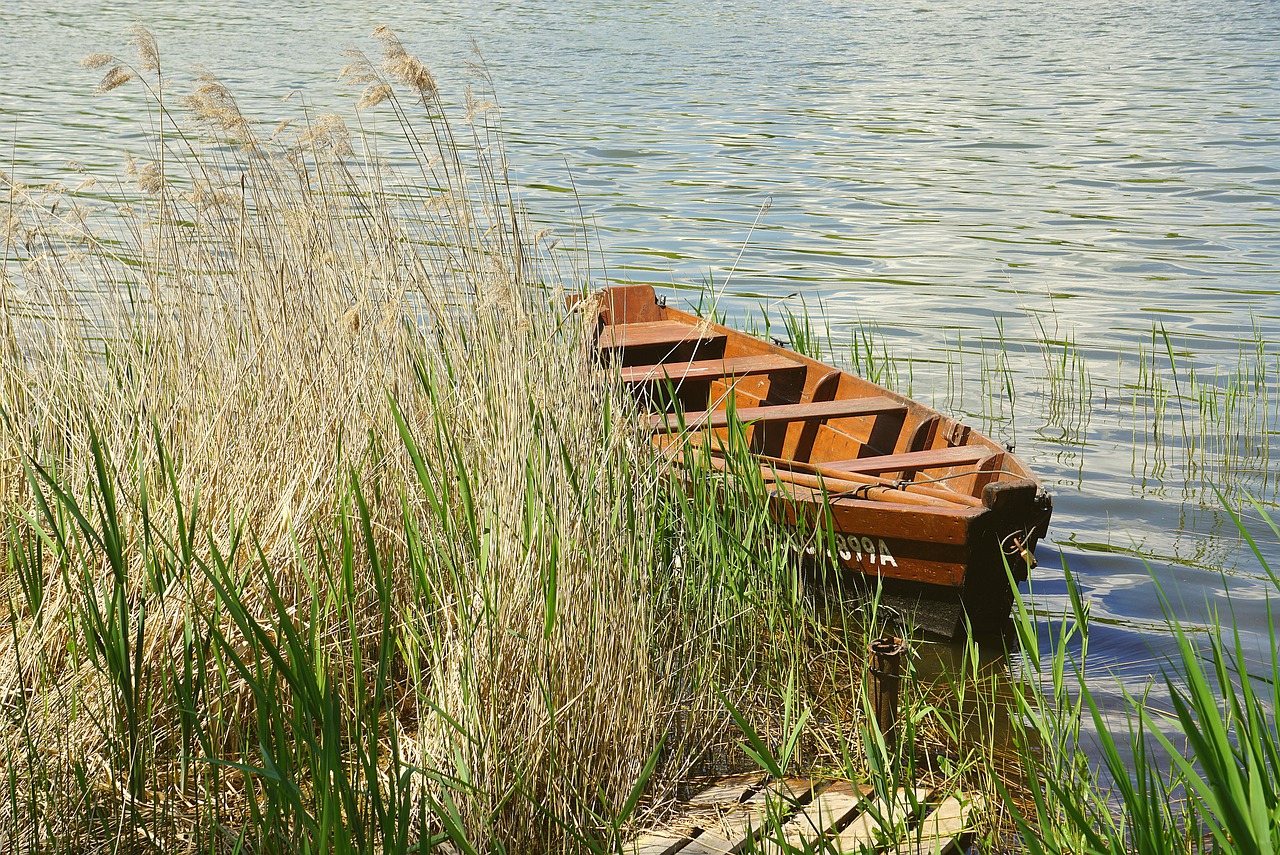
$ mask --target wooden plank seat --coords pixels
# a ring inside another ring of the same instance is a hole
[[[780,355],[765,354],[759,355],[695,361],[684,361],[664,364],[633,366],[622,369],[621,376],[624,382],[632,384],[669,380],[673,382],[715,380],[744,377],[805,368],[802,363]]]
[[[740,408],[736,410],[737,419],[743,423],[807,422],[885,414],[905,414],[907,407],[899,402],[883,396],[791,404],[781,404]],[[729,424],[729,414],[727,410],[693,411],[684,414],[684,424],[687,429],[724,428]],[[655,414],[650,417],[652,430],[658,431],[678,429],[681,423],[678,414]]]
[[[687,343],[707,343],[726,340],[726,334],[706,327],[674,321],[654,321],[606,326],[601,330],[598,339],[598,350],[604,355],[620,349],[659,346],[675,347]]]
[[[974,465],[997,452],[982,446],[961,446],[877,456],[847,460],[820,462],[821,469],[848,473],[873,474],[896,471],[916,471],[924,469]]]

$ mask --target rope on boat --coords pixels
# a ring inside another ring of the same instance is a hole
[[[1037,566],[1037,562],[1031,550],[1027,545],[1031,538],[1031,533],[1026,530],[1012,532],[1001,540],[1001,550],[1007,558],[1012,559],[1016,557],[1022,559],[1028,569],[1033,569]]]

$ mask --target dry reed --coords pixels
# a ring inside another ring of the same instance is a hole
[[[389,31],[379,29],[380,62],[355,53],[344,75],[363,91],[358,109],[390,110],[405,133],[411,178],[374,160],[340,117],[304,114],[267,136],[216,77],[205,73],[178,107],[170,103],[154,38],[132,30],[136,59],[90,56],[87,67],[108,68],[98,91],[139,84],[152,95],[152,149],[128,168],[137,186],[103,202],[6,180],[0,489],[6,521],[8,618],[0,644],[4,799],[0,799],[0,840],[15,849],[209,851],[388,850],[450,838],[454,847],[536,852],[617,847],[655,763],[667,777],[647,797],[656,805],[726,728],[718,688],[728,686],[742,708],[765,708],[805,661],[794,583],[787,574],[750,575],[764,554],[792,566],[754,517],[732,532],[659,476],[624,395],[582,357],[582,318],[563,313],[563,279],[537,250],[510,190],[491,100],[467,96],[465,119],[453,120],[433,76]]]

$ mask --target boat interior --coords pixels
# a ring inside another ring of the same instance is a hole
[[[650,286],[624,286],[605,290],[598,308],[596,343],[599,360],[620,370],[621,378],[648,408],[656,443],[673,444],[698,431],[724,436],[733,417],[742,423],[751,451],[759,456],[770,477],[802,486],[820,486],[855,498],[927,505],[979,506],[989,484],[1027,479],[1020,463],[1002,448],[961,423],[874,384],[784,348],[662,305]]]

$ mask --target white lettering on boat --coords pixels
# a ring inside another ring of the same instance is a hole
[[[868,536],[839,533],[834,533],[835,553],[841,561],[862,563],[865,557],[870,563],[885,567],[897,567],[898,563],[892,554],[885,540],[881,538],[877,541]],[[817,555],[817,545],[811,544],[804,551],[810,555]]]

